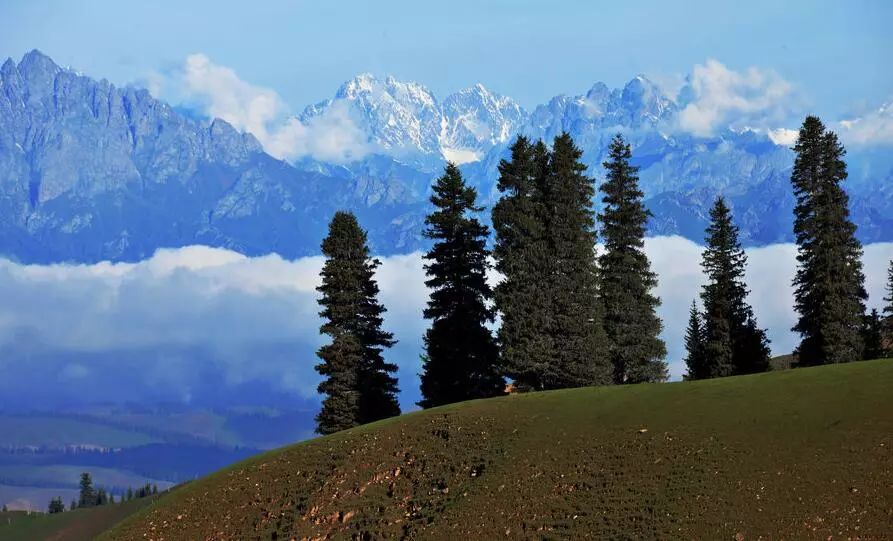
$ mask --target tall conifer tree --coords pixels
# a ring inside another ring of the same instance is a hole
[[[862,248],[855,236],[856,227],[849,218],[848,197],[840,184],[847,178],[846,165],[843,159],[845,152],[836,135],[826,129],[818,117],[808,116],[801,127],[795,148],[796,156],[791,179],[796,198],[794,232],[798,246],[798,267],[795,279],[795,307],[800,317],[793,330],[801,334],[801,342],[797,351],[798,363],[803,366],[854,361],[862,357],[863,347],[860,331],[866,295],[861,260]]]
[[[395,343],[391,334],[382,330],[382,315],[386,309],[376,300],[379,291],[373,275],[380,262],[370,257],[365,234],[352,213],[337,212],[330,224],[328,235],[322,244],[322,252],[327,257],[322,272],[322,285],[317,288],[321,295],[319,303],[322,307],[320,315],[325,321],[319,331],[331,337],[331,343],[321,347],[317,353],[322,362],[316,366],[317,371],[326,378],[318,387],[325,396],[321,410],[317,417],[317,432],[327,434],[401,413],[396,399],[397,383],[392,374],[397,367],[384,361],[382,351]]]
[[[738,229],[732,221],[731,211],[723,198],[719,196],[710,211],[711,222],[707,230],[706,247],[703,253],[702,266],[708,280],[701,293],[704,306],[704,369],[699,377],[717,377],[766,371],[769,367],[769,348],[765,332],[757,327],[752,308],[745,300],[748,293],[744,280],[746,255],[738,239]]]
[[[667,376],[665,343],[658,337],[663,326],[655,311],[661,301],[651,293],[658,283],[644,250],[644,239],[649,213],[643,203],[644,194],[638,187],[638,167],[631,165],[631,148],[618,133],[611,142],[608,160],[603,164],[607,172],[607,179],[600,187],[605,207],[599,215],[604,253],[599,257],[601,298],[604,309],[604,326],[613,373],[614,384],[663,381]]]
[[[425,336],[426,353],[421,381],[422,400],[418,404],[426,408],[470,399],[492,397],[503,393],[505,383],[498,371],[498,350],[495,340],[486,325],[494,320],[493,309],[488,306],[492,293],[486,279],[488,253],[485,247],[489,229],[469,214],[483,210],[475,204],[477,192],[465,183],[458,168],[450,162],[434,186],[431,201],[435,209],[427,218],[425,236],[435,243],[426,255],[427,286],[432,291],[424,316],[433,322]]]
[[[511,147],[511,158],[500,162],[497,187],[502,196],[492,209],[492,220],[495,233],[494,256],[496,269],[504,278],[496,287],[494,293],[495,304],[501,315],[501,324],[498,334],[501,358],[500,362],[506,375],[511,377],[519,390],[536,390],[544,388],[543,376],[554,357],[554,343],[551,335],[549,314],[551,299],[544,285],[550,263],[545,234],[546,229],[543,187],[548,175],[549,153],[543,143],[532,145],[524,136],[519,136]]]
[[[686,356],[685,361],[687,368],[685,379],[690,380],[703,379],[706,365],[704,352],[705,346],[705,338],[702,319],[701,315],[698,310],[696,302],[693,301],[690,309],[689,320],[684,339],[684,344],[686,351]]]
[[[611,383],[612,376],[598,295],[598,273],[595,251],[596,237],[592,199],[594,195],[593,179],[585,174],[586,167],[581,161],[582,153],[567,133],[563,133],[554,139],[544,197],[546,221],[546,246],[548,250],[548,272],[543,285],[551,298],[549,310],[550,333],[554,342],[554,360],[542,376],[542,388],[560,388]]]

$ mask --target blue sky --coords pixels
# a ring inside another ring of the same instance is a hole
[[[793,85],[805,108],[833,119],[878,105],[893,96],[892,34],[893,2],[884,0],[840,2],[800,1],[717,2],[713,1],[662,2],[524,1],[519,0],[426,2],[410,1],[338,1],[265,0],[252,2],[225,0],[129,2],[106,0],[4,0],[0,9],[4,30],[0,35],[0,55],[16,58],[37,47],[60,63],[119,84],[142,80],[150,73],[176,69],[190,53],[204,53],[216,63],[234,69],[245,82],[274,89],[295,109],[330,96],[341,82],[358,73],[369,71],[424,82],[438,97],[478,81],[531,107],[559,93],[582,93],[598,79],[616,87],[641,72],[662,81],[689,73],[693,66],[713,57],[736,71],[752,66],[774,71]]]

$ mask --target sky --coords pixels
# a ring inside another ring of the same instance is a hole
[[[641,72],[659,82],[677,81],[710,58],[738,71],[752,67],[773,72],[792,84],[805,109],[834,120],[878,106],[893,97],[893,71],[889,68],[893,42],[893,1],[859,0],[849,2],[756,0],[740,2],[646,0],[630,2],[491,0],[459,0],[428,2],[409,0],[328,2],[297,0],[264,0],[257,2],[230,0],[163,0],[123,3],[116,0],[2,0],[0,19],[6,21],[0,34],[0,56],[18,59],[26,52],[37,47],[60,63],[118,84],[145,82],[149,76],[181,67],[188,55],[201,54],[232,69],[252,84],[273,89],[297,110],[331,96],[342,82],[361,72],[388,74],[426,84],[438,97],[478,82],[531,108],[557,94],[582,93],[598,80],[615,88]]]

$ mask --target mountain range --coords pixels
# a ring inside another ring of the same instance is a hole
[[[330,99],[307,107],[290,121],[306,126],[336,121],[349,127],[354,149],[336,159],[304,156],[287,161],[269,155],[255,136],[240,132],[224,120],[203,118],[172,106],[137,87],[119,87],[61,67],[35,49],[17,63],[9,58],[0,68],[0,255],[27,263],[129,261],[147,258],[158,248],[200,244],[227,248],[251,255],[276,252],[288,258],[316,253],[330,215],[339,207],[354,210],[368,231],[374,252],[384,254],[408,252],[423,246],[421,235],[430,185],[447,159],[459,163],[487,206],[499,196],[495,188],[498,163],[517,134],[548,140],[567,130],[581,147],[591,175],[599,179],[607,143],[619,131],[631,141],[651,217],[650,234],[675,234],[702,241],[709,205],[718,193],[730,200],[746,246],[790,241],[793,198],[788,181],[794,153],[768,133],[751,129],[726,129],[706,138],[671,129],[685,103],[685,91],[672,98],[642,75],[615,90],[599,82],[582,95],[558,96],[528,112],[511,98],[491,92],[480,83],[439,100],[422,84],[364,74],[345,82]],[[893,240],[893,159],[887,151],[851,149],[849,156],[851,208],[863,242]]]

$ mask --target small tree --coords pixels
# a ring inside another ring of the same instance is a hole
[[[49,503],[48,508],[48,513],[51,514],[61,513],[65,511],[65,507],[61,497],[53,497]]]
[[[882,339],[883,343],[884,354],[888,356],[893,356],[893,259],[889,264],[886,288],[887,295],[884,297],[885,305],[883,309],[883,335]]]
[[[96,505],[96,493],[93,487],[92,480],[90,473],[85,472],[81,474],[79,485],[80,489],[79,493],[78,504],[78,508],[88,507],[92,507]]]
[[[130,487],[128,487],[125,497],[125,501],[129,501],[133,499],[133,489]]]
[[[687,354],[685,360],[687,368],[687,373],[685,379],[692,380],[701,379],[705,377],[704,373],[706,364],[704,356],[705,339],[702,318],[697,308],[696,302],[693,299],[690,311],[689,320],[684,339],[684,343]]]
[[[861,359],[868,360],[877,359],[885,356],[883,340],[882,324],[880,316],[876,309],[872,309],[870,314],[865,315],[863,320],[862,337],[864,345],[864,352]]]

